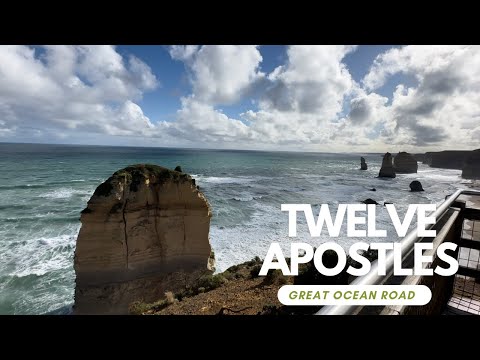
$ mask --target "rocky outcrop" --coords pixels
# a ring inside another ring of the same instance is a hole
[[[366,198],[368,199],[362,201],[362,203],[367,204],[372,204],[379,205],[377,204],[379,203],[374,200],[370,198]]]
[[[462,169],[467,156],[471,155],[471,151],[443,151],[439,152],[429,152],[425,153],[423,163],[436,168],[458,169]]]
[[[176,166],[174,170],[175,171],[182,172],[182,170],[181,166]]]
[[[395,178],[396,174],[392,163],[392,156],[388,151],[383,157],[382,165],[379,173],[379,177],[386,177]]]
[[[361,168],[359,169],[363,170],[367,170],[368,168],[367,164],[364,157],[361,157]]]
[[[409,186],[412,192],[415,192],[424,191],[424,190],[421,183],[419,181],[415,180],[416,181],[412,181]]]
[[[398,173],[417,173],[418,167],[417,161],[414,156],[406,152],[399,152],[394,158],[393,163],[395,172]]]
[[[462,169],[462,177],[468,179],[480,179],[480,149],[478,149],[473,151],[466,157],[464,165]]]
[[[206,198],[197,188],[193,180],[189,175],[154,165],[134,165],[116,172],[96,189],[81,215],[81,227],[77,240],[74,263],[76,278],[74,313],[79,314],[118,314],[127,313],[129,304],[137,299],[148,302],[161,299],[166,291],[175,291],[183,289],[211,268],[209,233],[211,210]]]

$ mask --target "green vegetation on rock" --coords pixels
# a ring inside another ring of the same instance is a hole
[[[123,183],[129,186],[130,191],[137,191],[140,184],[145,182],[146,178],[155,184],[162,184],[168,181],[172,181],[176,183],[181,183],[189,181],[193,183],[193,179],[187,174],[177,171],[172,170],[153,164],[136,164],[117,171],[109,178],[104,182],[98,186],[94,193],[97,196],[109,196],[114,188],[114,184],[119,183]]]

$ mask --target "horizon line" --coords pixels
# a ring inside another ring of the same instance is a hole
[[[325,151],[303,150],[270,150],[248,149],[226,148],[210,148],[188,147],[157,146],[128,145],[109,145],[69,143],[54,143],[32,142],[15,142],[7,141],[9,142],[0,141],[0,144],[13,144],[36,145],[50,145],[73,146],[82,146],[89,147],[87,146],[102,147],[129,148],[161,149],[169,149],[192,150],[222,151],[259,152],[267,152],[290,153],[307,153],[330,154],[386,154],[383,152],[335,152]],[[453,150],[441,150],[437,151],[415,152],[410,154],[424,154],[428,152],[453,151],[472,151],[476,149],[457,149]]]

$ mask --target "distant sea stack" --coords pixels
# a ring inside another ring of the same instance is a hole
[[[361,168],[359,169],[363,170],[367,170],[368,168],[367,164],[364,157],[361,157]]]
[[[419,181],[415,180],[411,182],[409,186],[412,192],[417,192],[424,191],[424,190],[421,183]]]
[[[392,163],[392,156],[388,151],[383,157],[382,165],[379,173],[379,177],[386,177],[395,178],[396,174]]]
[[[443,151],[439,152],[426,152],[424,156],[423,163],[429,165],[430,167],[452,169],[457,169],[461,170],[467,157],[473,152],[471,151]]]
[[[462,177],[468,179],[480,179],[480,149],[478,149],[473,151],[466,157],[464,165],[462,169]]]
[[[417,173],[418,167],[417,161],[414,156],[406,152],[399,152],[394,158],[393,163],[395,172],[398,173]]]
[[[81,228],[77,240],[74,263],[76,278],[74,314],[128,314],[128,307],[131,302],[138,300],[149,302],[161,299],[166,291],[177,291],[184,288],[206,272],[211,272],[212,263],[209,233],[211,210],[208,202],[189,175],[154,165],[146,165],[141,164],[127,167],[114,173],[110,178],[98,186],[81,215]]]

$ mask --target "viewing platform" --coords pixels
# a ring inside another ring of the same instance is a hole
[[[430,225],[430,229],[436,230],[436,238],[419,238],[415,230],[409,233],[402,241],[402,268],[413,268],[413,254],[414,244],[420,242],[433,242],[433,248],[424,252],[425,256],[432,256],[433,262],[424,264],[424,268],[433,268],[439,265],[445,269],[449,265],[436,256],[436,250],[443,242],[451,242],[458,245],[457,250],[448,254],[458,260],[459,268],[455,275],[449,276],[441,276],[435,273],[431,276],[412,275],[408,276],[393,276],[393,270],[394,262],[393,251],[387,254],[387,269],[385,277],[378,275],[376,260],[372,265],[370,272],[365,275],[354,280],[350,285],[424,285],[431,289],[432,298],[428,304],[421,306],[404,305],[386,306],[328,305],[323,307],[315,315],[454,315],[480,315],[480,191],[476,190],[459,190],[447,197],[443,203],[438,206],[435,215],[437,221],[435,225]]]

